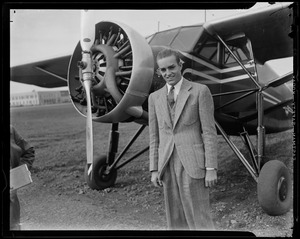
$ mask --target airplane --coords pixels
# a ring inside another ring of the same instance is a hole
[[[113,186],[116,180],[118,170],[148,150],[149,145],[121,163],[120,161],[148,124],[148,95],[166,85],[159,72],[155,59],[159,51],[167,47],[175,48],[180,52],[183,63],[182,75],[189,80],[207,85],[213,96],[215,111],[215,122],[218,133],[223,136],[225,140],[253,178],[257,183],[257,191],[259,204],[267,214],[275,216],[284,214],[290,209],[292,202],[292,187],[291,176],[286,166],[280,161],[275,159],[269,160],[265,154],[266,134],[285,131],[293,127],[292,119],[294,110],[293,105],[293,70],[283,75],[278,75],[268,63],[272,60],[293,57],[293,28],[295,24],[293,15],[294,3],[276,3],[263,8],[252,9],[237,15],[190,26],[183,26],[158,32],[145,38],[126,24],[114,21],[101,21],[94,24],[88,10],[81,10],[81,38],[72,55],[11,67],[11,81],[30,84],[48,88],[64,86],[68,86],[72,104],[79,114],[86,118],[86,146],[87,162],[84,173],[85,180],[90,188],[100,190]],[[93,152],[93,122],[106,123],[111,124],[107,153],[95,158]],[[122,151],[118,154],[119,123],[136,122],[140,127]],[[230,138],[230,135],[241,136],[249,152],[250,158],[245,156]],[[251,142],[250,135],[256,135],[257,147]]]

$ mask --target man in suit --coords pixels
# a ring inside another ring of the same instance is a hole
[[[213,230],[214,227],[210,210],[209,195],[209,187],[212,187],[217,181],[217,135],[214,120],[214,106],[212,97],[210,91],[206,85],[191,82],[182,77],[181,73],[182,67],[182,62],[179,57],[179,53],[172,49],[165,49],[158,53],[157,58],[157,63],[162,76],[166,82],[167,85],[149,95],[149,124],[150,146],[150,162],[151,180],[154,185],[158,187],[163,185],[166,211],[167,223],[169,229]]]

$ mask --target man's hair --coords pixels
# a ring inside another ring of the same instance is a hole
[[[166,48],[166,49],[161,50],[157,55],[156,59],[157,61],[163,58],[164,58],[174,55],[176,59],[176,62],[179,64],[181,60],[180,57],[179,52],[176,50],[170,48]]]

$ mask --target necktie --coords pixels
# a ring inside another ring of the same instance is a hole
[[[174,86],[171,86],[171,88],[168,95],[168,101],[171,108],[172,108],[175,102],[174,99]]]

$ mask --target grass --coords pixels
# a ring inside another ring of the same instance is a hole
[[[71,104],[15,108],[11,108],[11,122],[22,136],[28,140],[35,148],[36,154],[36,160],[34,164],[34,187],[30,187],[30,191],[23,191],[22,197],[29,202],[31,197],[37,197],[43,192],[48,197],[46,190],[59,190],[60,195],[69,195],[73,197],[82,196],[77,192],[84,191],[86,200],[101,206],[105,205],[110,210],[121,210],[118,204],[125,202],[126,208],[148,212],[150,218],[153,217],[153,213],[157,216],[155,224],[165,223],[164,214],[163,197],[159,189],[153,187],[150,182],[148,153],[143,154],[119,170],[115,187],[111,193],[99,192],[87,190],[83,175],[86,159],[85,118],[78,114]],[[243,230],[249,230],[249,222],[255,225],[252,230],[265,230],[256,218],[262,218],[272,226],[276,226],[277,220],[264,214],[257,203],[256,183],[225,141],[222,136],[218,136],[218,158],[219,162],[218,183],[211,191],[211,201],[213,212],[219,228],[226,229],[230,228],[228,221],[237,221],[236,228]],[[292,173],[293,169],[293,130],[267,135],[265,152],[269,159],[276,159],[284,162]],[[108,146],[108,137],[110,129],[110,124],[103,124],[95,122],[93,126],[94,132],[94,156],[106,154]],[[131,123],[119,124],[119,153],[128,142],[135,131],[139,128],[139,124]],[[148,133],[147,127],[125,156],[125,159],[149,144]],[[246,157],[247,150],[239,137],[231,136],[232,140]],[[251,140],[256,144],[256,137],[251,135]]]
[[[85,128],[85,118],[78,114],[71,104],[64,104],[60,105],[40,106],[35,107],[11,108],[11,122],[22,136],[27,139],[36,151],[36,158],[35,167],[41,167],[42,165],[53,166],[68,164],[69,165],[77,165],[84,168],[86,154],[85,147],[86,143]],[[110,129],[110,124],[93,123],[94,137],[94,156],[106,154],[108,146],[108,137]],[[132,123],[119,124],[120,137],[119,149],[125,146],[130,137],[139,126],[139,125]],[[144,136],[148,128],[146,128],[141,137],[146,142],[136,142],[135,144],[142,148],[144,143],[147,144],[148,137]]]
[[[22,136],[26,138],[35,147],[36,153],[36,158],[35,167],[50,167],[62,165],[71,165],[78,166],[78,169],[83,170],[86,156],[85,147],[86,143],[85,138],[85,118],[78,114],[71,104],[64,104],[60,105],[56,105],[29,107],[15,108],[11,108],[11,122],[16,128]],[[268,159],[277,159],[282,161],[291,169],[294,163],[291,159],[293,156],[292,130],[280,133],[266,135],[266,147],[265,151]],[[247,173],[245,168],[235,155],[231,149],[221,136],[219,136],[219,147],[218,155],[220,172],[225,174],[229,171],[238,171]],[[97,122],[93,123],[94,137],[94,156],[106,154],[108,146],[108,137],[110,129],[110,124],[104,124]],[[136,130],[140,127],[134,123],[125,123],[119,125],[119,152],[122,150]],[[128,152],[129,155],[147,146],[149,142],[148,135],[148,128],[146,127],[144,131]],[[239,137],[231,136],[232,140],[245,155],[247,155],[247,150]],[[136,159],[136,161],[143,161],[143,155]],[[251,136],[251,140],[256,144],[255,136]]]

